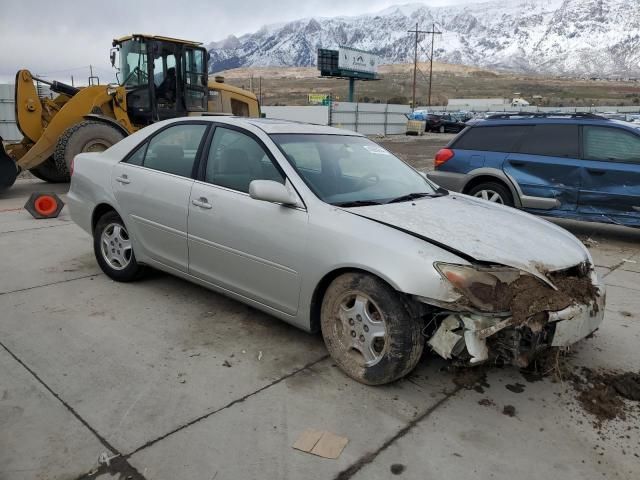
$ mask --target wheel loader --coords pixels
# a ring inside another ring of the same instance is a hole
[[[252,93],[224,83],[223,77],[208,78],[208,52],[199,43],[161,36],[134,34],[114,40],[110,55],[112,65],[118,68],[118,84],[92,85],[79,88],[56,81],[46,81],[33,76],[28,70],[21,70],[16,73],[15,90],[16,124],[24,137],[20,143],[6,144],[0,151],[0,191],[10,187],[21,170],[29,170],[38,178],[55,183],[69,181],[71,160],[79,153],[103,151],[126,136],[154,122],[175,117],[209,114],[227,114],[256,117],[261,114],[256,96]],[[35,81],[45,83],[56,94],[55,98],[39,98]]]

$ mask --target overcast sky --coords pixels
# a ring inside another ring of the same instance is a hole
[[[70,74],[85,84],[89,72],[88,65],[94,64],[94,73],[101,77],[101,83],[113,80],[113,72],[108,59],[112,38],[131,33],[150,33],[199,41],[206,43],[224,38],[231,34],[238,35],[257,30],[263,25],[314,16],[328,17],[375,12],[395,4],[411,3],[407,1],[365,0],[184,0],[112,0],[106,1],[80,0],[37,1],[33,0],[0,0],[0,83],[12,82],[16,71],[21,68],[61,81],[70,82]],[[426,0],[420,3],[432,6],[478,2],[484,0]]]

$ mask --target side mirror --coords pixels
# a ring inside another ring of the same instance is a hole
[[[112,67],[115,67],[116,55],[116,49],[114,48],[112,48],[110,52],[110,60]]]
[[[286,186],[278,182],[270,180],[253,180],[249,186],[249,194],[251,198],[274,203],[280,203],[284,205],[297,205],[297,198],[288,190]]]

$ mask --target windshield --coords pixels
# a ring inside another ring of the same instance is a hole
[[[147,49],[147,44],[142,40],[132,40],[123,41],[120,46],[120,73],[122,80],[121,86],[136,87],[148,84]]]
[[[406,198],[406,200],[437,194],[433,186],[421,175],[389,152],[367,138],[354,136],[298,134],[275,134],[270,136],[311,189],[322,200],[333,205],[353,206],[388,202]]]

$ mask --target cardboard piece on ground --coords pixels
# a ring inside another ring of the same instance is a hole
[[[300,435],[294,444],[293,448],[325,458],[333,459],[337,459],[349,441],[347,437],[341,437],[329,432],[312,429],[307,429]]]

